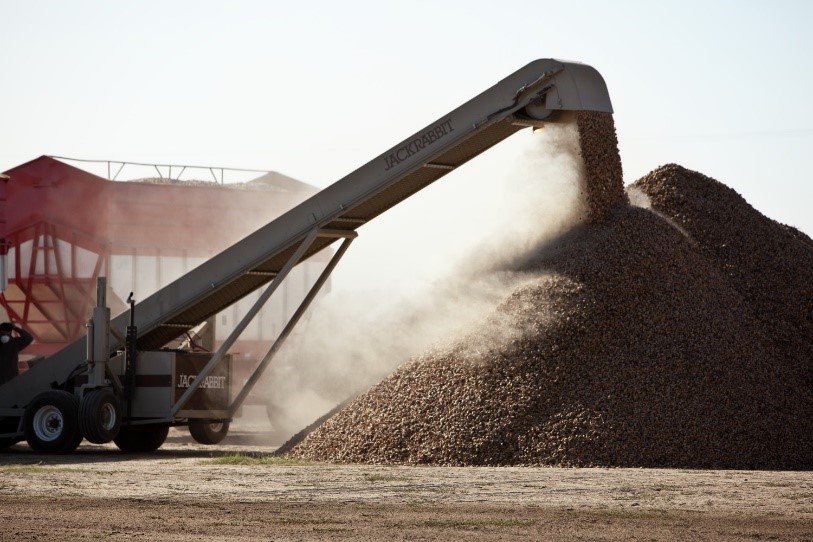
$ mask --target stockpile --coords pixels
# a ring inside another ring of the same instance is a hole
[[[586,195],[594,194],[592,219],[532,255],[514,271],[523,282],[481,325],[447,347],[421,355],[334,414],[288,452],[291,457],[326,461],[458,465],[588,465],[717,468],[810,468],[813,464],[813,401],[811,311],[811,240],[799,232],[783,227],[760,215],[735,193],[714,180],[676,166],[666,166],[637,182],[660,214],[627,205],[616,187],[591,188],[598,178],[587,176]],[[591,167],[581,139],[587,172],[603,170],[599,160]]]
[[[797,370],[807,370],[807,378],[813,377],[813,241],[802,232],[764,217],[732,189],[704,175],[670,164],[657,169],[632,185],[647,194],[654,208],[686,231],[697,244],[703,255],[724,275],[731,286],[745,298],[782,352],[784,359],[799,359],[794,365]]]

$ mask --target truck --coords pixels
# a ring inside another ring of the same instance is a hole
[[[197,443],[218,444],[227,435],[230,422],[358,234],[357,230],[369,221],[518,131],[568,119],[568,111],[613,112],[605,82],[597,70],[587,64],[543,58],[531,62],[457,108],[428,125],[143,300],[127,299],[129,310],[111,319],[106,303],[105,277],[98,277],[96,302],[84,336],[35,364],[29,370],[0,386],[0,449],[25,440],[30,448],[39,453],[72,453],[83,440],[98,444],[113,442],[123,452],[151,452],[163,445],[171,426],[186,426]],[[232,360],[227,352],[296,266],[336,242],[338,246],[302,301],[246,380],[236,388],[232,386]],[[216,352],[197,352],[168,345],[224,308],[260,289],[260,295]]]

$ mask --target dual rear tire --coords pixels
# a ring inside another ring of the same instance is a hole
[[[144,453],[156,451],[167,440],[169,425],[135,425],[121,426],[122,417],[120,401],[113,392],[107,389],[99,389],[91,392],[83,398],[80,408],[80,426],[85,439],[95,444],[103,444],[113,441],[121,451],[131,453]]]
[[[83,438],[93,443],[102,444],[112,441],[118,435],[121,425],[121,408],[118,399],[109,389],[99,389],[86,393],[81,402],[74,394],[61,390],[50,390],[37,395],[26,408],[23,417],[23,433],[28,445],[35,451],[42,453],[70,453],[76,450]]]
[[[85,439],[94,444],[103,444],[113,441],[119,433],[121,425],[121,408],[119,399],[109,389],[98,389],[90,392],[84,396],[80,404],[79,413],[79,425],[81,432]]]

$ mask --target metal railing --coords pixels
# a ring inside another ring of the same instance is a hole
[[[192,172],[199,171],[211,176],[214,182],[220,184],[226,184],[226,172],[269,174],[269,170],[224,167],[220,166],[202,166],[171,164],[160,164],[124,161],[86,159],[49,155],[50,158],[56,159],[68,162],[76,162],[106,165],[106,176],[108,180],[115,181],[127,166],[143,167],[154,169],[160,179],[180,181],[183,174],[188,171]]]

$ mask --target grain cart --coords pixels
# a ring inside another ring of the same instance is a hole
[[[519,130],[561,120],[563,111],[586,110],[613,113],[606,86],[598,71],[587,65],[548,59],[534,61],[315,195],[140,302],[129,300],[130,310],[110,320],[101,284],[87,335],[45,359],[0,388],[0,446],[7,446],[25,439],[35,451],[65,453],[73,451],[83,439],[96,443],[114,442],[123,451],[151,451],[161,447],[170,426],[186,425],[197,442],[213,444],[222,440],[235,413],[353,241],[360,226]],[[241,388],[230,397],[230,360],[228,350],[296,265],[337,241],[342,242],[296,311]],[[260,287],[264,289],[253,306],[215,353],[202,354],[164,348],[169,342]]]

